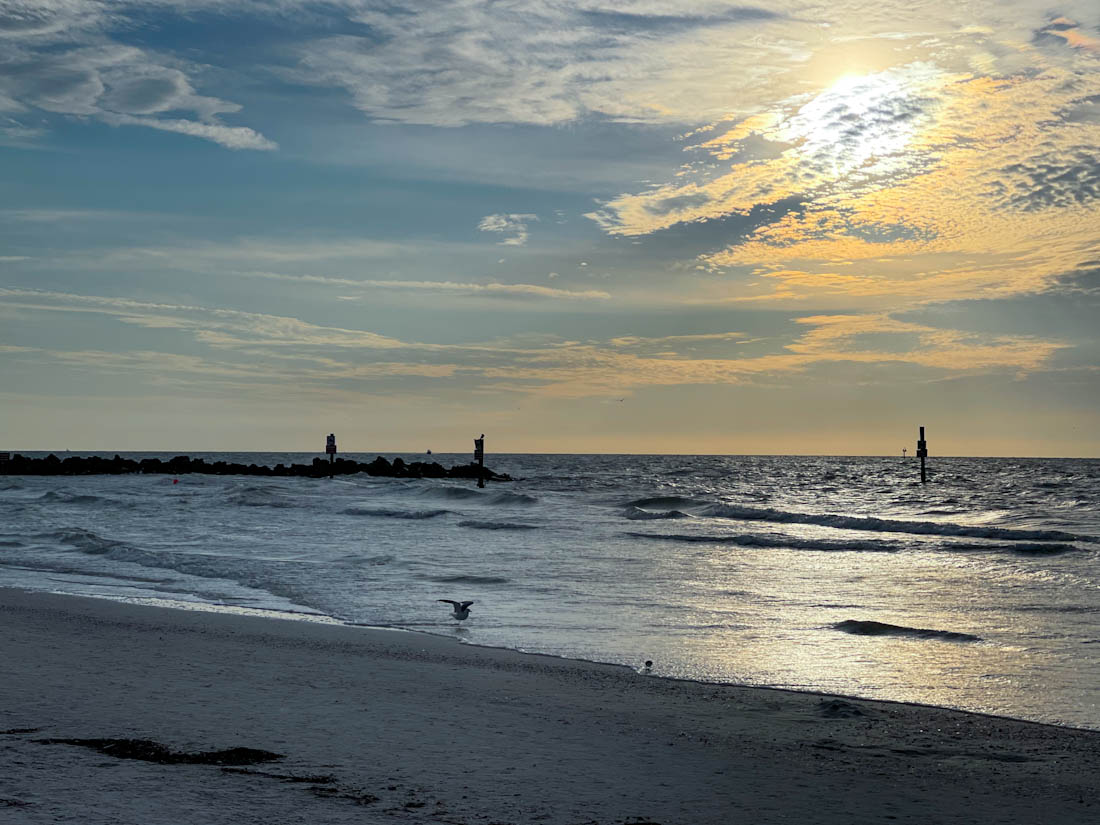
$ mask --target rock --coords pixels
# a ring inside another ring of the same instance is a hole
[[[380,456],[369,463],[340,458],[333,462],[315,457],[310,465],[293,464],[289,466],[280,463],[274,467],[252,464],[246,465],[219,460],[209,464],[203,458],[193,459],[183,454],[166,461],[156,458],[147,458],[137,461],[116,455],[111,459],[95,456],[70,456],[62,461],[54,454],[38,459],[15,454],[10,461],[0,464],[0,475],[76,475],[136,473],[181,475],[191,473],[229,475],[308,477],[319,478],[334,475],[349,475],[363,472],[372,476],[410,478],[449,478],[476,479],[483,476],[486,481],[512,481],[508,474],[499,474],[473,463],[447,468],[436,462],[406,462],[398,456],[391,462]]]

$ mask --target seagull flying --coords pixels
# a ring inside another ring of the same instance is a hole
[[[453,606],[453,611],[452,615],[455,619],[460,621],[468,618],[470,614],[469,607],[474,601],[470,601],[458,602],[453,600],[443,599],[438,599],[437,601],[449,604]]]

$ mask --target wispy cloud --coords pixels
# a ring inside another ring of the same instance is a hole
[[[560,289],[522,283],[510,284],[493,282],[483,283],[441,281],[352,279],[307,275],[289,275],[277,273],[252,271],[236,273],[248,277],[264,278],[272,280],[364,289],[381,289],[403,291],[428,291],[515,298],[528,297],[573,300],[606,300],[612,296],[603,290],[576,290]]]
[[[116,126],[141,126],[207,139],[231,149],[274,150],[278,145],[249,127],[226,125],[221,116],[240,112],[241,105],[196,92],[188,72],[194,68],[185,60],[114,40],[107,32],[132,28],[128,13],[140,13],[142,5],[169,6],[174,4],[128,2],[106,3],[95,0],[49,0],[32,3],[8,0],[0,9],[0,108],[13,112],[46,112],[66,116],[91,117]],[[6,130],[31,128],[17,122]],[[186,11],[187,4],[180,4],[179,11]]]
[[[381,3],[360,3],[349,12],[352,19],[371,28],[368,35],[337,35],[307,43],[300,49],[301,65],[293,75],[299,81],[346,88],[359,108],[376,120],[449,126],[479,123],[557,124],[593,115],[624,121],[691,122],[718,112],[735,90],[763,81],[766,65],[789,65],[799,60],[798,49],[784,38],[785,11],[771,7],[681,0],[657,4],[643,0],[626,0],[611,7],[599,1],[568,4],[525,2],[503,5],[483,0],[459,4],[414,0],[397,7]],[[692,71],[736,63],[748,67],[734,79],[713,71],[705,77]]]
[[[525,245],[529,237],[528,228],[529,223],[538,221],[537,215],[526,213],[512,213],[508,214],[493,214],[483,217],[478,225],[478,229],[483,232],[497,233],[505,236],[498,242],[502,245],[519,246]]]
[[[944,374],[995,372],[1022,374],[1042,369],[1065,342],[1029,336],[987,335],[899,321],[884,313],[803,316],[794,320],[806,330],[764,354],[746,355],[736,348],[745,336],[738,332],[667,336],[654,338],[622,337],[599,341],[574,341],[530,336],[512,341],[451,345],[403,341],[367,331],[314,325],[295,318],[221,309],[32,290],[0,289],[0,305],[27,311],[99,313],[148,329],[184,331],[215,352],[238,355],[246,361],[218,359],[217,375],[243,370],[258,380],[297,380],[311,385],[353,378],[364,380],[401,375],[443,380],[459,375],[476,376],[483,387],[558,397],[606,396],[641,387],[749,383],[777,376],[805,373],[827,364],[909,364]],[[206,357],[153,358],[144,350],[105,357],[112,369],[151,361],[199,373]],[[92,365],[100,355],[74,349],[69,356],[50,355]],[[705,356],[695,350],[706,345]]]
[[[172,119],[148,117],[139,117],[125,114],[103,113],[100,118],[112,125],[124,125],[143,126],[155,129],[207,139],[231,149],[274,150],[278,148],[277,144],[251,128],[228,126],[220,123],[200,122],[182,119]]]

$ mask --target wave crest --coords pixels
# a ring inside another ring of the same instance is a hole
[[[954,551],[968,551],[1007,552],[1025,555],[1057,555],[1081,550],[1076,545],[1055,542],[1043,543],[1031,543],[1022,541],[1008,544],[954,542],[943,544],[943,549]]]
[[[679,510],[655,511],[641,509],[636,507],[630,506],[623,513],[624,517],[631,520],[655,520],[674,519],[691,518],[690,515]]]
[[[48,491],[37,497],[37,500],[43,502],[51,502],[75,504],[90,504],[105,500],[102,497],[88,494],[77,494],[64,491]]]
[[[964,525],[938,522],[893,520],[874,517],[800,513],[778,510],[770,508],[757,508],[726,504],[714,504],[704,509],[700,515],[718,518],[779,523],[791,523],[810,524],[842,529],[915,534],[920,535],[937,535],[997,539],[1009,541],[1059,541],[1064,542],[1083,541],[1100,543],[1100,537],[1072,534],[1055,530],[1033,530]]]
[[[867,620],[845,620],[832,625],[834,629],[854,635],[877,636],[892,636],[960,642],[974,642],[981,641],[981,637],[961,632],[916,628]]]
[[[460,574],[451,576],[439,577],[435,577],[430,580],[441,583],[454,584],[503,584],[509,582],[509,579],[502,577]]]
[[[691,507],[697,507],[704,503],[690,498],[675,496],[664,496],[639,499],[625,503],[627,508],[670,510]]]
[[[351,507],[344,510],[344,514],[357,516],[378,517],[418,520],[433,518],[450,513],[450,510],[442,509],[420,510],[406,510],[391,508],[373,508]]]
[[[796,538],[777,534],[729,534],[725,535],[671,534],[627,532],[626,535],[639,538],[691,543],[729,544],[743,547],[831,551],[894,552],[900,549],[901,545],[897,542],[886,540],[845,540]]]
[[[458,523],[459,527],[467,527],[476,529],[499,530],[526,530],[539,529],[538,525],[510,522],[483,521],[477,520],[466,520]]]
[[[263,507],[286,508],[295,506],[286,496],[279,492],[263,486],[248,486],[233,490],[226,497],[227,502],[235,506],[250,507]]]
[[[465,500],[482,499],[486,497],[486,494],[474,489],[460,487],[442,486],[434,486],[421,491],[419,495],[430,498],[438,498],[450,500]]]
[[[539,501],[536,497],[522,493],[502,492],[493,495],[488,499],[488,503],[495,505],[525,506],[535,504]]]

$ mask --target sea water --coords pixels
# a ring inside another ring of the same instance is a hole
[[[921,485],[916,460],[892,457],[492,455],[487,464],[516,478],[509,483],[374,478],[364,475],[317,479],[194,475],[141,475],[64,477],[0,476],[0,585],[134,601],[275,612],[288,617],[410,629],[455,637],[464,642],[630,665],[653,661],[652,675],[775,687],[925,703],[1100,729],[1100,460],[941,458],[931,460],[929,482]],[[309,462],[313,455],[192,453],[191,457],[261,464]],[[470,619],[459,624],[437,599],[475,600]],[[443,465],[468,462],[468,456],[434,455]],[[369,462],[375,454],[344,456]]]

